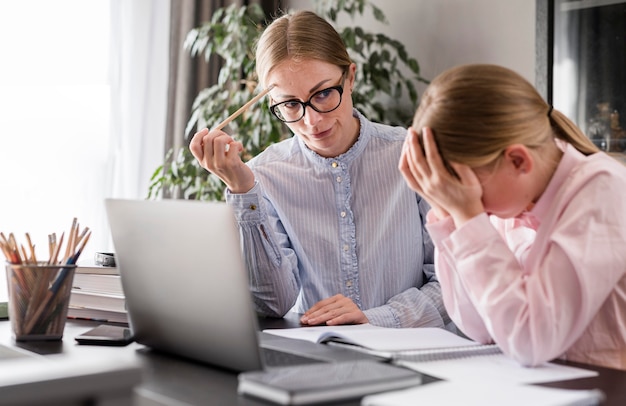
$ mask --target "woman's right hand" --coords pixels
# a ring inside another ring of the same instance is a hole
[[[221,130],[210,131],[206,128],[194,134],[189,147],[192,154],[198,161],[202,167],[219,177],[226,185],[231,193],[245,193],[252,189],[255,181],[253,172],[250,169],[242,160],[240,155],[243,150],[243,145]]]

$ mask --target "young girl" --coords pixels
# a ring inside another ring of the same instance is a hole
[[[493,65],[465,65],[448,70],[435,79],[424,94],[407,137],[399,167],[408,185],[431,203],[427,227],[436,247],[436,273],[441,284],[445,305],[451,318],[464,333],[478,342],[496,342],[504,352],[524,365],[532,366],[557,358],[622,369],[626,369],[626,167],[613,158],[599,151],[570,120],[547,104],[529,82],[511,70]]]

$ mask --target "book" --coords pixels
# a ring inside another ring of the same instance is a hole
[[[79,307],[77,307],[70,305],[68,308],[68,312],[67,317],[73,319],[83,319],[102,322],[119,323],[129,325],[128,316],[127,312],[118,312],[103,310]]]
[[[117,267],[103,266],[85,263],[78,263],[75,270],[75,274],[88,274],[111,275],[119,275],[119,271]]]
[[[467,406],[497,405],[518,406],[546,406],[573,405],[584,406],[598,405],[602,403],[605,397],[601,391],[595,389],[587,390],[564,389],[526,385],[503,385],[498,382],[484,381],[459,382],[439,381],[417,387],[365,396],[361,402],[361,406],[412,406],[418,404],[431,405],[448,405],[457,404]]]
[[[125,296],[121,295],[107,294],[101,294],[90,292],[84,292],[73,288],[70,294],[70,301],[69,306],[81,308],[85,308],[103,310],[115,312],[126,312]]]
[[[413,371],[377,361],[367,360],[331,363],[318,363],[274,368],[263,371],[242,372],[238,376],[238,393],[259,398],[283,405],[301,405],[359,398],[365,395],[418,385],[422,383],[422,375]]]
[[[108,274],[86,273],[75,273],[73,280],[73,284],[72,289],[79,290],[83,292],[87,292],[123,296],[124,294],[120,275]]]

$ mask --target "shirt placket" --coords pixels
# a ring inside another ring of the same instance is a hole
[[[344,163],[336,161],[331,161],[331,171],[333,175],[340,237],[340,260],[342,288],[342,295],[350,298],[361,308],[359,289],[357,253],[356,242],[356,227],[354,221],[354,217],[350,203],[351,201],[351,180],[347,167]]]

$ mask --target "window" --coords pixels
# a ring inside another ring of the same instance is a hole
[[[165,0],[149,1],[93,0],[35,0],[26,2],[0,2],[0,48],[2,55],[0,66],[0,170],[1,188],[0,232],[15,234],[19,241],[24,241],[24,232],[30,233],[39,256],[47,258],[47,234],[69,231],[72,219],[77,217],[82,229],[87,226],[94,232],[81,259],[92,259],[94,252],[112,250],[104,206],[105,197],[145,198],[150,175],[162,160],[167,86],[167,66],[169,2]]]

